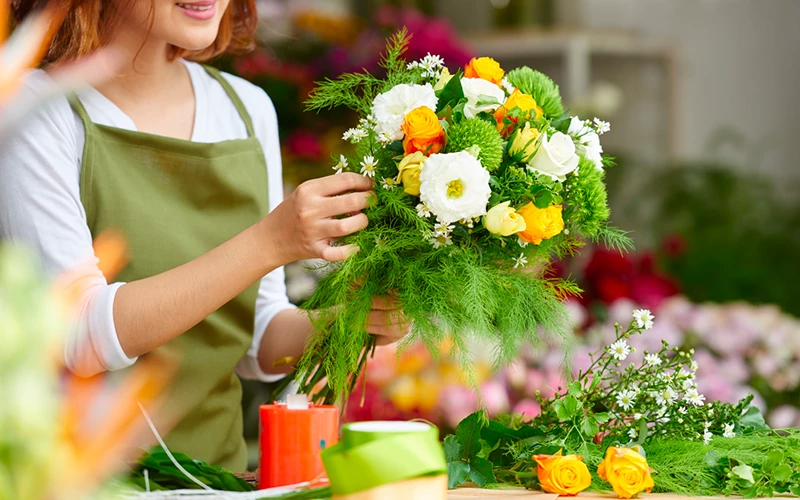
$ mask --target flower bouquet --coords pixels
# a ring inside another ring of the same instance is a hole
[[[476,58],[453,74],[435,54],[409,63],[401,58],[409,39],[404,29],[390,38],[381,63],[387,75],[379,79],[367,72],[348,74],[320,83],[307,102],[310,111],[345,105],[362,115],[358,126],[347,131],[343,139],[355,145],[353,154],[336,158],[335,172],[354,171],[375,179],[375,200],[366,211],[370,227],[341,241],[360,247],[360,252],[332,268],[304,308],[329,312],[313,316],[318,330],[294,373],[302,391],[308,394],[327,377],[327,385],[315,394],[315,399],[330,402],[350,392],[375,342],[366,331],[373,296],[392,295],[398,299],[406,317],[413,325],[409,340],[420,339],[434,352],[447,336],[465,364],[469,363],[465,345],[468,334],[491,341],[497,366],[515,357],[523,344],[541,345],[544,340],[567,342],[570,337],[561,298],[579,291],[574,283],[544,275],[549,259],[572,253],[587,238],[621,250],[631,245],[625,233],[608,225],[609,211],[604,183],[604,167],[612,163],[603,155],[598,136],[609,130],[608,124],[597,119],[591,122],[567,116],[556,84],[546,76],[525,66],[505,73],[496,61],[486,57]]]

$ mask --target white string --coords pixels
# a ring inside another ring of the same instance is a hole
[[[148,469],[144,469],[144,476],[145,480],[146,492],[150,492],[149,476],[149,472]]]
[[[186,476],[203,489],[213,491],[210,487],[196,478],[183,468],[170,452],[154,425],[149,415],[141,403],[137,402],[151,430],[173,464]]]

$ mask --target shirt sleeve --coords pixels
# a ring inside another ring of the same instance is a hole
[[[47,275],[67,280],[77,299],[77,317],[65,341],[65,363],[70,370],[81,376],[90,376],[106,370],[114,370],[130,366],[137,359],[127,357],[119,344],[113,320],[113,302],[117,289],[125,283],[108,284],[97,266],[92,246],[92,237],[86,222],[86,215],[80,199],[80,159],[83,140],[83,128],[65,98],[60,98],[39,109],[0,141],[0,239],[27,246],[37,253]],[[32,95],[47,92],[53,84],[44,72],[37,71],[30,75],[22,92]]]
[[[269,208],[270,212],[283,201],[282,163],[281,159],[277,117],[272,101],[262,89],[240,78],[225,73],[225,78],[229,81],[245,105],[253,120],[255,134],[262,146],[265,155],[268,177]],[[260,281],[256,305],[253,340],[250,348],[235,370],[243,378],[271,382],[281,379],[284,375],[267,374],[262,369],[257,357],[268,325],[277,314],[285,310],[295,308],[288,299],[286,290],[284,269],[281,267],[264,276]]]

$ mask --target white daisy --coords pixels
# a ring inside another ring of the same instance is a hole
[[[452,245],[452,238],[448,235],[438,235],[431,233],[428,239],[434,248],[437,249],[443,246],[447,246]]]
[[[632,351],[628,345],[626,340],[620,339],[609,346],[609,350],[614,358],[620,361],[624,361],[630,353]]]
[[[684,391],[688,391],[696,388],[697,387],[695,381],[691,379],[687,379],[683,381],[682,386]]]
[[[735,425],[733,424],[725,424],[724,427],[723,437],[728,438],[730,438],[735,437],[736,433],[735,435],[734,429]]]
[[[654,318],[650,311],[646,309],[638,309],[633,312],[633,317],[638,327],[643,329],[648,330],[653,327],[653,320]]]
[[[504,90],[510,95],[514,92],[515,87],[504,77],[501,81],[501,85]]]
[[[367,155],[361,162],[361,174],[367,177],[374,178],[376,170],[377,163],[373,156]]]
[[[649,354],[645,356],[645,361],[648,366],[653,367],[659,366],[662,362],[662,361],[658,355],[654,354]]]
[[[339,162],[332,168],[335,172],[335,174],[341,174],[344,169],[347,168],[348,164],[346,157],[344,155],[340,155],[340,157]]]
[[[635,421],[639,421],[642,417],[642,414],[640,413],[635,413],[633,416],[633,417]]]
[[[520,247],[525,248],[529,245],[529,242],[527,242],[518,237],[518,241],[517,242]]]
[[[681,366],[680,372],[679,370],[678,377],[686,379],[690,379],[690,380],[695,378],[695,375],[691,372],[682,367]]]
[[[696,372],[697,371],[699,367],[697,362],[694,360],[692,360],[690,364],[690,369],[692,372]]]
[[[431,216],[431,213],[428,207],[423,203],[419,203],[416,207],[416,210],[419,217],[423,218],[427,218]]]
[[[678,412],[683,415],[685,415],[689,412],[687,410],[684,406],[680,406],[678,409]]]
[[[684,400],[688,403],[697,406],[703,406],[704,404],[705,396],[699,393],[695,387],[685,392],[684,396]]]
[[[668,386],[660,391],[659,391],[656,397],[657,404],[668,406],[672,404],[677,398],[677,394],[672,387]]]
[[[514,267],[515,269],[520,267],[524,268],[525,266],[528,262],[527,258],[521,253],[519,257],[515,258],[513,258],[514,263],[515,261]]]
[[[675,377],[675,376],[673,372],[662,372],[657,375],[659,379],[667,383],[672,383]]]
[[[394,178],[383,178],[382,187],[387,190],[393,189],[396,187],[395,180]]]
[[[596,117],[593,120],[593,121],[597,135],[601,135],[609,131],[610,131],[610,123],[601,120]]]
[[[617,394],[616,399],[619,406],[626,410],[630,409],[633,405],[635,401],[636,394],[632,391],[625,391],[623,390]]]
[[[360,128],[349,128],[343,135],[343,140],[348,141],[355,144],[359,142],[367,136],[367,132]]]
[[[706,446],[707,445],[709,444],[713,436],[713,434],[707,429],[706,429],[703,434],[703,442]]]
[[[636,439],[637,437],[637,433],[636,429],[632,428],[628,430],[628,436],[632,439]]]
[[[377,139],[381,144],[385,145],[390,143],[394,141],[393,140],[387,133],[384,132],[380,132],[382,133],[379,133]]]
[[[434,231],[436,236],[447,236],[451,233],[455,226],[446,222],[439,220],[434,226]]]

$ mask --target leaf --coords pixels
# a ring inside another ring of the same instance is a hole
[[[777,450],[771,450],[767,455],[766,459],[762,465],[762,470],[766,472],[770,472],[784,459],[784,455],[781,451]]]
[[[599,431],[599,427],[596,420],[592,417],[588,417],[583,419],[581,423],[581,432],[587,437],[591,438],[595,436]]]
[[[580,385],[580,381],[576,380],[568,383],[568,393],[573,396],[577,398],[581,397],[583,393]]]
[[[441,91],[439,95],[436,112],[438,113],[445,109],[449,105],[455,108],[455,104],[464,97],[463,89],[461,83],[461,71],[458,71],[448,82]]]
[[[549,207],[552,201],[553,197],[552,192],[547,191],[536,197],[534,201],[534,205],[538,208],[543,209]]]
[[[790,487],[789,490],[793,495],[800,497],[800,483],[797,483]]]
[[[793,471],[791,467],[785,463],[783,463],[774,468],[772,474],[772,478],[776,481],[781,482],[785,482],[789,480],[793,475]]]
[[[742,464],[734,467],[730,470],[734,475],[734,476],[752,483],[756,482],[753,476],[753,468],[748,465]]]
[[[467,480],[470,470],[470,466],[465,462],[461,461],[447,462],[448,484],[448,488],[453,489],[462,484]]]
[[[461,457],[468,460],[476,457],[482,447],[480,441],[481,431],[483,427],[483,417],[482,412],[475,412],[462,420],[458,425],[456,429],[456,435],[462,450]]]
[[[603,424],[607,423],[610,419],[610,415],[606,412],[599,412],[601,413],[596,413],[594,414],[594,418],[598,424]]]
[[[769,430],[770,428],[766,423],[761,411],[756,407],[751,405],[746,408],[740,420],[740,426],[743,428],[751,428],[755,430]]]
[[[469,474],[470,480],[480,487],[484,487],[488,484],[492,484],[497,482],[493,470],[493,464],[489,461],[483,458],[478,457],[470,461],[469,466]]]
[[[461,454],[462,448],[456,436],[451,434],[446,437],[443,443],[443,445],[446,461],[450,462],[453,461],[461,460]]]

